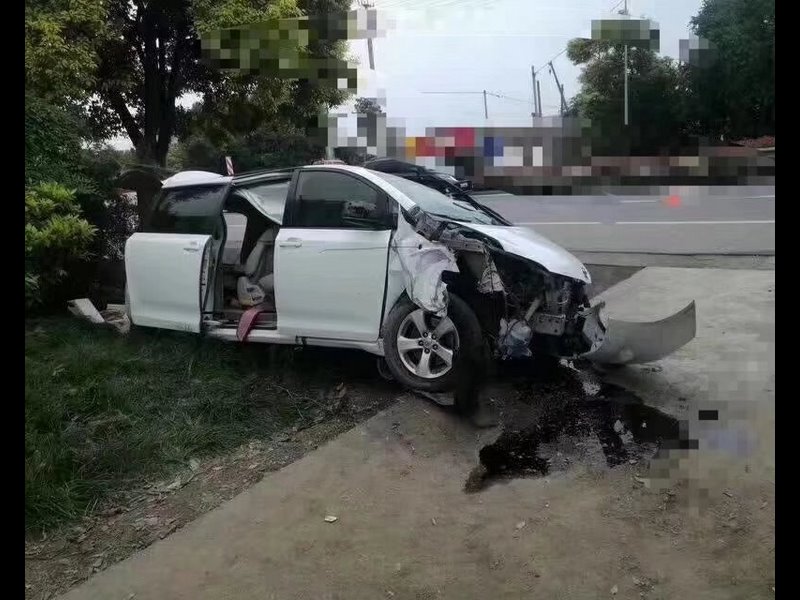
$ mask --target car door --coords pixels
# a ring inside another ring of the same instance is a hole
[[[284,217],[284,223],[276,238],[275,261],[275,293],[279,334],[301,337],[371,341],[377,340],[382,316],[390,239],[392,234],[392,217],[389,208],[390,200],[382,190],[354,174],[342,170],[310,168],[297,172]]]
[[[214,239],[215,233],[219,231],[222,214],[222,204],[228,191],[227,184],[164,188],[156,197],[152,214],[142,231],[133,234],[125,244],[125,261],[128,308],[132,322],[137,325],[195,332],[201,331],[203,310],[208,299],[218,254],[221,250],[222,239]]]

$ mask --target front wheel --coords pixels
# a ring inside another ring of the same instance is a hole
[[[438,317],[421,309],[405,297],[392,309],[385,322],[383,335],[386,363],[396,380],[410,388],[433,392],[451,390],[469,367],[469,358],[479,357],[482,346],[482,335],[480,325],[474,312],[462,299],[450,294],[447,317]]]

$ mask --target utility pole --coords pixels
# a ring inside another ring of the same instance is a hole
[[[542,112],[542,101],[541,96],[540,81],[536,81],[536,90],[538,110],[538,117],[542,117],[543,113]]]
[[[375,71],[374,63],[373,42],[371,37],[368,31],[367,44],[368,48],[369,64],[371,70]],[[366,0],[362,0],[361,5],[367,13],[367,29],[369,29],[369,9],[373,8],[375,4],[371,4]]]
[[[484,105],[485,111],[485,119],[488,120],[488,110],[487,95],[487,91],[483,90]]]
[[[558,89],[560,94],[561,112],[562,117],[566,112],[567,106],[564,94],[563,87],[558,78],[552,62],[551,60],[548,64],[549,64],[550,70],[555,80]]]
[[[536,76],[534,67],[532,64],[531,69],[532,83],[533,103],[532,124],[535,125],[535,117],[540,116],[537,98],[536,80]]]
[[[626,43],[624,46],[624,125],[628,127],[629,121],[628,96],[628,46]],[[624,0],[624,9],[618,13],[628,17],[628,5],[627,0]],[[624,33],[624,26],[623,31]]]

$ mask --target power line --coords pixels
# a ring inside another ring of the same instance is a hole
[[[545,62],[543,67],[541,67],[534,72],[534,74],[537,74],[542,70],[549,67],[550,63],[561,55],[568,50],[566,46],[565,48]]]

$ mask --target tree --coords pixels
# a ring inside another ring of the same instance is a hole
[[[63,106],[69,103],[86,99],[94,86],[98,62],[97,45],[107,34],[106,20],[107,0],[25,0],[25,60],[26,92],[55,106]]]
[[[570,113],[591,120],[592,146],[594,153],[635,154],[659,153],[665,146],[678,142],[683,132],[685,87],[677,64],[669,58],[659,57],[650,48],[628,47],[629,105],[629,127],[624,126],[624,68],[623,45],[614,42],[583,39],[574,39],[569,43],[567,53],[572,63],[584,65],[580,78],[581,88],[571,104]]]
[[[362,97],[356,98],[355,104],[354,113],[359,114],[382,114],[383,110],[376,100],[372,98]]]
[[[251,108],[250,126],[279,118],[305,128],[321,106],[340,103],[347,93],[312,81],[289,80],[276,73],[262,75],[221,73],[200,59],[200,37],[210,31],[322,11],[338,11],[342,23],[350,4],[344,0],[26,0],[26,83],[30,91],[59,105],[81,105],[97,139],[125,131],[136,149],[138,160],[164,165],[171,140],[186,123],[186,117],[175,101],[189,93],[200,94],[208,120],[220,116],[233,120],[242,114],[241,107]],[[307,48],[298,48],[299,54],[318,58],[343,57],[345,49],[340,27],[326,27],[326,19],[316,19],[312,24],[327,31],[314,31]]]
[[[700,12],[690,22],[696,35],[709,41],[715,54],[715,62],[710,66],[687,65],[695,117],[700,129],[714,135],[721,135],[731,138],[767,135],[775,133],[774,55],[775,33],[775,0],[704,0]]]

